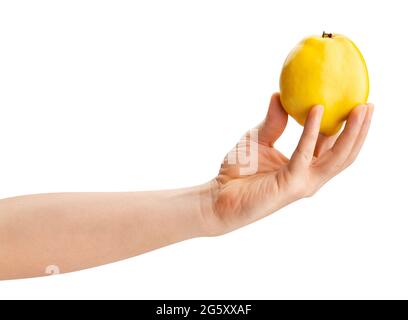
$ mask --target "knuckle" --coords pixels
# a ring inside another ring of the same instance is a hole
[[[306,192],[305,197],[305,198],[309,198],[313,197],[316,193],[317,191],[317,187],[316,189],[313,185],[313,187],[310,188],[310,186]]]
[[[308,131],[310,132],[305,133],[304,140],[308,142],[308,143],[312,143],[310,142],[317,140],[318,136],[318,132],[312,131]]]
[[[342,170],[344,170],[350,166],[354,163],[355,159],[350,159],[349,161],[348,159],[342,168]]]
[[[319,189],[319,181],[316,181],[315,177],[311,176],[308,176],[307,179],[303,180],[305,181],[304,192],[303,196],[306,198],[309,198],[314,196]]]
[[[316,176],[316,172],[312,168],[309,170],[302,170],[298,171],[291,176],[291,188],[293,196],[298,199],[305,198],[309,198],[315,195],[320,188],[322,184],[322,179],[320,176]]]
[[[291,187],[292,193],[295,198],[299,199],[305,197],[307,193],[307,186],[306,179],[304,175],[299,173],[297,173],[292,176]]]
[[[351,165],[353,163],[354,163],[357,157],[357,155],[351,155],[347,161],[346,162],[346,166],[344,167],[347,167]]]
[[[312,183],[308,186],[305,196],[305,198],[309,198],[314,196],[318,191],[320,188],[320,186],[314,183]]]
[[[334,164],[333,163],[332,172],[335,173],[340,172],[343,168],[343,163],[339,162],[338,162]]]
[[[307,152],[303,149],[299,148],[297,148],[295,152],[296,152],[298,158],[303,162],[308,162],[309,160],[309,156]]]

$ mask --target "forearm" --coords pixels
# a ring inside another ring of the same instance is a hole
[[[0,200],[0,279],[29,277],[45,275],[47,267],[53,265],[57,266],[61,272],[68,272],[91,267],[127,258],[173,243],[191,238],[205,235],[206,231],[204,215],[206,210],[210,210],[211,197],[208,184],[186,189],[162,191],[118,193],[68,193],[25,196]]]

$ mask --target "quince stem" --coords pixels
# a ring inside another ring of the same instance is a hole
[[[327,33],[324,31],[323,30],[322,38],[333,38],[333,34],[331,33]]]

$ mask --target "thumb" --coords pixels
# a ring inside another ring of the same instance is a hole
[[[259,143],[272,147],[275,142],[281,135],[285,129],[288,120],[288,116],[285,110],[284,110],[280,101],[280,93],[274,93],[271,98],[269,108],[265,119],[259,127],[259,135],[258,139]]]

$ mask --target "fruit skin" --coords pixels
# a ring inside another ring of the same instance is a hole
[[[328,136],[335,134],[339,131],[351,110],[358,105],[367,102],[369,91],[369,79],[367,67],[363,57],[356,45],[344,35],[323,33],[323,36],[313,36],[304,39],[291,51],[283,65],[280,80],[281,102],[286,112],[302,125],[304,125],[308,112],[312,106],[319,104],[324,106],[324,113],[321,125],[320,132]]]

